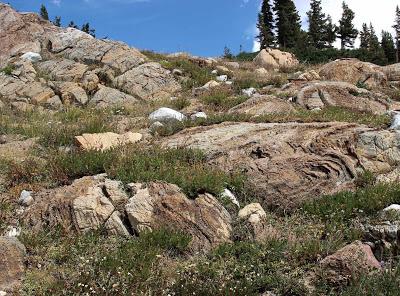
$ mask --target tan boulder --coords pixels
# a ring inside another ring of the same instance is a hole
[[[286,52],[281,51],[277,49],[272,49],[268,48],[270,49],[265,49],[261,50],[259,54],[254,58],[253,62],[258,65],[267,69],[271,69],[290,68],[295,67],[300,63],[293,54]]]
[[[91,134],[84,134],[80,136],[75,136],[75,141],[77,146],[84,150],[99,150],[104,151],[118,146],[130,144],[138,142],[142,139],[142,134],[138,133],[128,132],[124,134],[118,134],[110,132],[105,133]]]
[[[160,99],[165,98],[169,98],[172,94],[181,89],[180,85],[178,83],[174,78],[170,71],[162,68],[160,64],[152,62],[152,63],[143,64],[115,78],[114,85],[122,91],[144,100]]]
[[[91,176],[75,180],[71,185],[39,192],[35,192],[35,201],[27,210],[24,214],[23,220],[25,225],[36,230],[40,230],[46,227],[60,226],[67,231],[85,232],[99,229],[103,227],[110,231],[109,234],[127,235],[129,232],[123,221],[125,219],[119,210],[122,209],[129,198],[128,194],[124,190],[121,182],[108,179],[105,174],[101,175]]]
[[[360,61],[357,59],[340,59],[324,65],[320,70],[319,74],[323,79],[336,81],[340,81],[347,82],[352,84],[363,83],[372,88],[376,87],[385,86],[387,83],[387,77],[383,70],[383,68],[374,64]]]
[[[386,74],[389,81],[396,81],[396,82],[400,81],[400,63],[395,64],[383,67],[383,72]]]
[[[313,82],[302,85],[296,96],[296,103],[308,109],[312,110],[317,108],[322,109],[326,107],[344,107],[350,109],[382,115],[386,113],[390,108],[390,103],[387,97],[380,94],[371,92],[365,89],[359,88],[352,84],[346,82],[326,81],[322,81],[318,82]]]
[[[85,105],[88,101],[88,97],[85,90],[80,86],[80,84],[73,82],[52,82],[53,87],[57,90],[57,92],[61,94],[61,97],[63,104],[67,105],[74,104],[81,105]]]
[[[18,291],[21,285],[25,270],[24,258],[26,254],[26,250],[23,244],[19,242],[16,238],[6,237],[0,237],[0,291],[8,292],[12,295],[18,295]]]
[[[382,173],[394,167],[400,163],[400,136],[394,131],[381,131],[372,129],[362,125],[335,122],[323,123],[231,123],[228,122],[207,127],[198,127],[185,130],[161,141],[161,145],[165,147],[185,147],[202,150],[207,156],[209,164],[229,172],[245,172],[256,195],[263,201],[263,205],[277,207],[286,210],[291,210],[306,201],[325,194],[329,194],[353,188],[357,174],[365,169],[375,173]]]
[[[116,89],[100,85],[99,84],[99,88],[97,92],[95,93],[90,101],[90,104],[92,104],[100,108],[103,108],[108,107],[114,105],[127,105],[136,103],[139,101],[134,97],[132,96],[122,92]]]
[[[190,248],[196,252],[206,252],[220,244],[229,241],[231,230],[231,218],[229,214],[216,198],[208,194],[204,194],[193,200],[188,199],[184,193],[175,185],[171,184],[150,182],[147,186],[139,184],[135,195],[131,198],[126,206],[126,211],[132,227],[136,232],[140,233],[146,231],[164,228],[182,232],[188,234],[192,237]]]
[[[284,114],[288,113],[295,112],[295,109],[291,103],[285,100],[276,97],[271,95],[264,96],[254,96],[246,101],[230,109],[228,112],[229,113],[247,114],[255,116],[259,116],[267,114]]]
[[[381,267],[369,246],[359,241],[355,241],[355,242],[342,248],[332,255],[329,256],[322,260],[320,264],[321,268],[321,276],[332,284],[342,285],[349,283],[350,280],[355,279],[361,275],[369,273],[373,271],[379,271]]]

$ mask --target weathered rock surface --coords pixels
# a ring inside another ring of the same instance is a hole
[[[99,84],[99,89],[94,95],[90,101],[90,104],[96,105],[98,107],[102,108],[114,105],[116,105],[120,106],[133,104],[139,102],[136,98],[132,96],[122,92],[116,89],[100,85]]]
[[[79,30],[72,28],[60,28],[32,13],[18,13],[6,4],[0,4],[0,68],[9,65],[13,70],[11,75],[0,74],[0,95],[12,102],[17,101],[24,101],[31,104],[46,104],[50,100],[49,105],[53,108],[60,108],[64,104],[72,104],[85,105],[90,97],[101,87],[102,91],[95,97],[94,103],[105,104],[113,104],[112,96],[115,96],[116,104],[127,101],[133,101],[133,97],[147,100],[165,98],[180,89],[180,85],[176,82],[172,74],[157,63],[149,63],[147,58],[136,49],[130,47],[123,43],[107,40],[99,40]],[[43,61],[20,58],[28,55],[32,57],[32,53],[41,56]],[[133,96],[109,91],[112,86]],[[24,63],[31,66],[20,69],[17,63]],[[54,105],[55,91],[60,100]],[[102,88],[99,83],[107,84],[108,89]],[[35,62],[34,68],[31,62]]]
[[[352,84],[345,82],[322,81],[320,82],[313,82],[303,85],[297,94],[296,103],[309,109],[322,109],[326,107],[334,106],[343,107],[364,112],[368,112],[376,114],[383,114],[390,109],[390,102],[388,98],[382,95],[375,93],[373,93],[365,89],[359,88]]]
[[[144,100],[159,99],[166,98],[176,91],[180,90],[180,85],[175,80],[170,71],[163,68],[157,63],[146,63],[126,72],[115,79],[115,86],[119,89],[134,96]]]
[[[202,252],[207,251],[221,243],[229,241],[231,230],[231,218],[229,214],[216,198],[208,194],[204,194],[193,200],[188,199],[184,193],[175,185],[163,183],[156,183],[152,182],[145,186],[139,184],[135,195],[131,198],[126,206],[126,210],[128,217],[133,229],[138,233],[148,230],[152,230],[162,228],[168,228],[177,231],[181,231],[190,235],[192,239],[190,246],[193,251],[198,252]]]
[[[359,241],[355,242],[346,246],[338,251],[334,254],[327,257],[321,261],[322,275],[325,279],[334,284],[342,285],[347,283],[352,279],[361,275],[362,274],[366,274],[372,271],[380,270],[382,268],[372,252],[371,248],[367,245]]]
[[[271,95],[265,96],[255,96],[244,102],[230,109],[228,112],[231,113],[250,114],[248,115],[258,116],[266,114],[281,113],[287,113],[294,112],[295,110],[294,106],[289,102]]]
[[[25,270],[24,259],[26,252],[25,248],[16,238],[6,237],[0,237],[0,291],[9,292],[11,296],[14,291],[18,296],[17,291],[21,284]]]
[[[370,87],[376,87],[383,86],[387,84],[387,77],[382,68],[372,63],[362,62],[357,59],[340,59],[324,65],[320,70],[319,74],[323,79],[337,81],[342,81],[354,84],[359,83],[363,83]]]
[[[386,74],[389,81],[400,81],[400,63],[395,64],[383,67],[383,72]]]
[[[84,177],[74,181],[71,185],[49,190],[42,191],[35,194],[35,202],[24,214],[23,220],[27,226],[38,230],[47,227],[52,227],[59,225],[68,231],[73,231],[84,232],[98,229],[104,226],[105,228],[110,230],[110,234],[118,234],[125,235],[128,231],[124,223],[120,214],[116,213],[121,206],[120,203],[126,202],[129,197],[122,188],[122,183],[107,179],[105,175],[98,175],[91,177]]]
[[[281,51],[277,49],[263,49],[255,58],[253,62],[257,65],[261,66],[268,69],[270,68],[274,69],[285,68],[289,68],[297,66],[299,62],[293,54],[286,52]]]
[[[292,123],[272,124],[238,123],[227,123],[206,127],[199,127],[185,130],[161,142],[164,147],[188,147],[202,150],[206,153],[209,163],[227,171],[240,171],[245,173],[253,186],[255,192],[266,205],[286,209],[292,209],[305,201],[324,194],[328,194],[351,188],[359,171],[364,169],[379,173],[388,171],[400,162],[399,148],[400,137],[397,133],[389,131],[376,131],[366,127],[354,124],[333,122],[308,124]]]
[[[141,140],[143,136],[139,133],[128,132],[124,134],[118,134],[110,132],[105,133],[89,134],[84,134],[80,136],[76,136],[75,139],[76,145],[83,150],[97,150],[104,151],[118,146],[130,144],[135,143]]]

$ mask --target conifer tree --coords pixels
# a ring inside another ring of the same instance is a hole
[[[53,22],[54,25],[58,27],[61,27],[61,17],[60,16],[56,16]]]
[[[94,37],[95,37],[95,29],[90,28],[90,24],[87,22],[88,23],[84,23],[82,26],[81,31],[85,32],[85,33],[89,34]]]
[[[347,47],[353,48],[354,46],[354,42],[358,35],[358,30],[354,28],[353,22],[355,15],[354,13],[348,6],[344,1],[342,4],[343,11],[341,20],[339,22],[338,35],[341,40],[341,48],[344,49]]]
[[[395,63],[396,61],[396,50],[392,34],[386,31],[382,31],[382,36],[381,45],[389,64]]]
[[[370,40],[370,31],[366,23],[363,23],[362,28],[362,29],[360,32],[360,48],[363,49],[367,49],[369,48]]]
[[[333,23],[331,18],[328,14],[325,25],[324,39],[326,43],[326,47],[331,48],[333,47],[333,43],[336,41],[337,35],[337,28]]]
[[[48,12],[45,6],[42,3],[40,10],[40,16],[45,20],[49,20],[49,17]]]
[[[310,5],[310,9],[307,13],[308,18],[309,28],[308,34],[311,45],[319,49],[324,48],[326,44],[325,43],[326,35],[325,31],[326,21],[326,16],[322,11],[321,0],[311,0]]]
[[[276,14],[276,19],[277,39],[279,46],[285,48],[294,48],[299,40],[301,30],[300,17],[293,0],[274,0],[274,10]]]
[[[369,31],[369,40],[368,49],[369,61],[373,62],[373,63],[382,65],[387,64],[388,61],[385,55],[385,53],[383,49],[375,32],[375,30],[372,24],[370,24]]]
[[[263,49],[274,46],[275,41],[274,28],[274,17],[271,5],[270,4],[270,0],[263,0],[261,10],[258,16],[258,20],[257,27],[259,31],[257,38],[260,44],[260,48]]]
[[[396,8],[396,13],[395,24],[393,27],[395,30],[396,50],[397,48],[396,61],[399,62],[400,60],[400,9],[398,5]]]
[[[73,22],[75,21],[70,21],[69,25],[68,23],[68,27],[69,27],[73,28],[78,29],[78,26]]]

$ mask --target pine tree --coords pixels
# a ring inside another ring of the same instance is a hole
[[[363,23],[362,28],[362,29],[360,32],[360,48],[363,49],[368,49],[369,47],[371,37],[370,36],[370,31],[366,23]]]
[[[53,22],[54,25],[58,27],[61,27],[61,17],[60,16],[56,16]]]
[[[229,46],[225,46],[224,49],[223,54],[223,58],[228,59],[232,59],[233,57],[233,55],[231,51],[228,47]]]
[[[324,39],[326,43],[326,47],[331,48],[333,47],[333,43],[336,41],[337,35],[337,28],[333,23],[331,17],[328,15],[327,19],[326,19],[324,35]]]
[[[45,20],[49,20],[49,17],[48,12],[45,6],[42,3],[40,10],[40,16]]]
[[[354,46],[354,42],[358,35],[358,30],[354,28],[353,22],[355,15],[354,13],[348,6],[344,1],[342,4],[343,12],[341,20],[339,22],[338,35],[341,40],[341,48],[344,49],[347,47],[353,48]]]
[[[396,61],[399,62],[400,60],[400,9],[398,5],[396,8],[396,13],[395,24],[393,27],[395,30],[396,50],[397,48]]]
[[[382,31],[382,36],[381,45],[389,64],[395,63],[396,61],[396,50],[392,34],[386,31]]]
[[[279,46],[285,48],[294,48],[299,40],[301,29],[300,17],[293,0],[274,0],[274,10],[276,14],[276,19],[277,39]]]
[[[325,35],[326,17],[322,10],[321,4],[321,0],[311,0],[310,5],[310,9],[307,13],[309,25],[309,29],[308,34],[311,45],[319,49],[324,48],[325,46]]]
[[[82,26],[81,31],[85,32],[85,33],[89,34],[94,37],[95,37],[95,30],[91,28],[90,29],[90,25],[87,21],[87,23],[84,23]]]
[[[73,28],[78,29],[78,26],[73,22],[75,21],[70,21],[69,25],[68,23],[68,27],[69,27]]]
[[[383,49],[375,32],[375,30],[372,24],[370,24],[369,31],[369,40],[368,49],[369,61],[373,62],[373,63],[382,65],[387,64],[388,61],[385,55],[385,53]]]
[[[274,17],[270,3],[270,0],[263,0],[262,4],[261,11],[258,16],[258,20],[257,27],[259,31],[257,38],[260,44],[260,48],[263,49],[274,46],[275,41],[274,28]]]

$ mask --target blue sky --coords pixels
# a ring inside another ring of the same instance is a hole
[[[161,52],[169,52],[186,51],[196,55],[207,56],[218,56],[222,54],[225,44],[234,52],[238,52],[241,44],[246,51],[250,51],[254,48],[255,24],[261,0],[7,0],[13,7],[20,11],[38,11],[42,3],[46,5],[51,18],[57,15],[61,16],[63,25],[65,25],[71,20],[80,25],[84,22],[89,22],[96,30],[97,36],[101,38],[106,36],[111,39],[124,41],[130,45],[143,49],[150,49]],[[362,22],[373,22],[378,33],[383,29],[389,29],[394,20],[394,9],[399,0],[381,0],[378,6],[374,0],[347,0],[348,5],[356,12],[356,26],[361,27]],[[339,19],[341,12],[341,0],[322,0],[325,11],[333,16],[334,22]],[[294,0],[301,14],[305,28],[307,26],[305,13],[309,5],[309,0]]]

